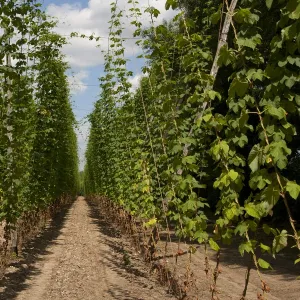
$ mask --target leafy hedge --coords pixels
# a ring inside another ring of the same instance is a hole
[[[62,46],[66,44],[66,40],[53,32],[56,24],[40,10],[40,5],[34,1],[10,1],[0,0],[0,28],[1,32],[0,65],[0,77],[1,81],[0,90],[0,166],[0,220],[11,224],[16,222],[23,213],[47,208],[58,199],[67,195],[75,195],[78,187],[78,164],[76,136],[74,131],[75,119],[71,109],[69,89],[66,74],[67,66],[61,53]]]
[[[133,74],[126,68],[122,22],[124,12],[113,2],[110,35],[110,48],[106,56],[105,75],[101,80],[101,95],[90,118],[91,130],[86,156],[85,187],[87,194],[105,195],[123,207],[133,215],[144,218],[149,226],[158,223],[168,226],[170,222],[176,226],[176,235],[209,244],[215,250],[220,252],[220,243],[231,243],[235,236],[242,237],[238,248],[241,254],[250,253],[257,269],[270,267],[269,263],[256,254],[260,252],[267,252],[274,255],[290,244],[300,250],[299,229],[295,221],[294,215],[299,218],[299,212],[292,207],[299,202],[299,152],[300,96],[299,92],[300,42],[300,0],[242,0],[222,1],[166,0],[166,8],[179,10],[173,22],[156,25],[154,20],[160,13],[155,7],[149,7],[141,12],[137,0],[128,0],[131,23],[135,28],[134,37],[141,37],[137,44],[142,45],[147,63],[143,69],[144,75],[135,93],[130,90],[129,77]],[[289,227],[276,226],[276,219],[288,219]],[[257,235],[258,230],[263,230],[265,234],[273,236],[273,242],[267,243],[264,235]],[[151,22],[146,30],[142,27],[146,14],[150,15]],[[209,218],[214,222],[214,233],[208,231],[207,226]],[[263,284],[263,292],[269,289]]]

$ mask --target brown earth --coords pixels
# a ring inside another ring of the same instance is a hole
[[[167,293],[166,289],[158,285],[145,266],[139,255],[133,252],[128,253],[123,247],[123,239],[118,233],[98,218],[88,206],[83,197],[79,197],[69,210],[63,212],[52,221],[43,233],[24,250],[23,259],[19,259],[11,264],[0,284],[0,300],[14,299],[19,300],[52,300],[56,299],[77,300],[121,299],[125,300],[176,299]]]
[[[130,245],[130,238],[120,234],[115,224],[108,223],[97,206],[79,197],[71,207],[53,219],[45,231],[34,240],[23,253],[23,258],[12,263],[0,285],[0,300],[12,299],[21,300],[52,300],[56,299],[75,300],[118,299],[122,300],[175,299],[166,289],[158,284],[155,277],[158,273],[157,268],[151,273],[139,254]],[[212,299],[210,290],[215,262],[215,255],[214,251],[208,251],[210,271],[209,276],[205,276],[205,252],[203,246],[194,245],[197,249],[196,253],[192,255],[190,266],[188,251],[190,245],[181,243],[180,248],[181,255],[175,264],[174,253],[178,253],[178,246],[175,241],[168,244],[167,257],[160,256],[155,259],[154,264],[164,265],[172,271],[176,270],[174,276],[180,285],[189,282],[187,299]],[[271,261],[273,269],[262,273],[261,276],[271,289],[264,299],[275,300],[281,299],[300,300],[300,281],[295,279],[300,273],[299,266],[294,267],[293,260],[294,254],[284,253],[277,256],[276,260]],[[249,258],[241,258],[234,247],[222,248],[220,260],[220,273],[217,282],[218,299],[222,300],[233,299],[241,299],[245,281],[245,271]],[[256,272],[252,269],[246,299],[257,300],[257,294],[262,292],[259,278]],[[161,240],[157,246],[162,250],[157,253],[164,253],[165,243]]]
[[[222,300],[228,300],[230,299],[241,300],[245,286],[245,278],[247,266],[251,267],[250,277],[247,292],[245,299],[274,300],[285,299],[296,300],[300,300],[300,279],[300,263],[294,266],[294,261],[299,252],[296,248],[287,247],[279,253],[273,259],[269,254],[257,252],[258,257],[267,261],[272,265],[272,270],[260,270],[260,273],[257,272],[250,255],[245,253],[242,258],[237,248],[240,242],[239,237],[234,237],[233,242],[230,246],[222,246],[220,256],[219,273],[215,286],[213,277],[216,269],[216,252],[209,249],[205,252],[204,245],[195,244],[187,242],[179,242],[172,229],[167,231],[160,228],[159,240],[156,246],[156,252],[153,261],[153,266],[159,278],[161,279],[179,294],[178,285],[186,294],[185,300],[215,299]],[[119,228],[131,233],[132,239],[139,249],[143,249],[142,245],[146,245],[150,238],[150,234],[152,230],[142,230],[141,221],[132,221],[132,217],[127,218],[123,211],[108,203],[106,199],[101,197],[90,200],[98,205],[102,215],[108,219],[110,223],[115,219],[115,226],[119,226]],[[272,237],[266,235],[261,231],[259,231],[256,238],[261,242],[268,245],[272,245]],[[213,228],[211,225],[207,232],[212,232]],[[190,254],[190,247],[194,249],[193,254]],[[216,292],[212,296],[212,288]],[[208,267],[208,274],[206,275],[206,267]],[[262,285],[266,292],[262,292]],[[145,233],[146,239],[143,238]]]
[[[270,259],[269,255],[262,256],[265,260],[271,263],[272,270],[261,271],[259,275],[255,269],[253,263],[250,273],[250,277],[247,290],[246,299],[251,300],[262,299],[267,300],[300,300],[300,280],[296,280],[300,273],[299,265],[294,266],[293,259],[295,256],[289,258],[289,254],[283,252],[274,259]],[[206,256],[204,247],[199,245],[193,245],[197,250],[190,258],[188,252],[190,245],[181,243],[179,251],[184,254],[177,258],[177,264],[171,254],[167,258],[168,268],[171,270],[176,270],[176,277],[181,286],[189,279],[188,300],[212,299],[211,289],[213,282],[213,277],[216,264],[216,254],[211,250],[206,251],[209,263],[209,271],[207,277],[205,273],[205,258]],[[241,257],[235,247],[221,248],[220,263],[219,268],[220,272],[216,282],[216,291],[214,299],[225,300],[240,300],[242,296],[245,285],[245,278],[247,266],[252,260],[249,256]],[[168,253],[177,253],[179,246],[175,243],[169,243]],[[268,288],[268,293],[263,294],[262,290],[261,279],[264,281]],[[164,244],[159,242],[161,253],[164,251]],[[188,267],[189,272],[185,272]],[[189,278],[185,275],[189,273]],[[259,298],[259,294],[264,296]]]

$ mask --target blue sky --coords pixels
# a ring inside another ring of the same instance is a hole
[[[103,65],[104,59],[102,51],[107,49],[108,25],[110,18],[110,0],[41,0],[43,6],[47,13],[58,20],[57,32],[68,37],[72,31],[89,35],[93,33],[97,36],[103,37],[99,43],[80,38],[75,38],[69,39],[69,44],[64,47],[63,51],[70,66],[70,69],[68,73],[72,97],[71,101],[75,115],[79,124],[79,128],[77,133],[78,139],[80,163],[81,170],[84,164],[84,153],[88,137],[89,125],[86,118],[88,114],[92,112],[94,103],[97,99],[100,92],[99,83],[98,79],[103,75]],[[128,68],[135,73],[130,80],[134,87],[137,85],[141,74],[141,68],[143,61],[135,57],[140,54],[141,49],[135,45],[135,40],[128,40],[126,44],[125,56],[129,59]],[[174,14],[174,12],[164,10],[164,0],[140,0],[140,7],[143,11],[148,5],[157,7],[161,12],[161,16],[157,20],[157,24],[164,19],[170,19]],[[134,29],[129,20],[125,16],[123,20],[124,26],[123,36],[131,37]],[[118,0],[118,5],[127,12],[129,8],[126,0]],[[149,16],[143,15],[142,23],[146,27],[150,25],[150,20]]]

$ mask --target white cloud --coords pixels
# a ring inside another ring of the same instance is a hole
[[[131,90],[131,92],[135,92],[135,91],[139,86],[140,81],[142,77],[142,74],[137,74],[133,77],[129,78],[129,83],[133,84],[132,85]]]
[[[107,51],[108,46],[108,42],[110,14],[110,0],[89,0],[86,7],[83,7],[79,4],[65,4],[58,5],[52,4],[47,7],[47,14],[56,18],[59,22],[56,30],[58,33],[67,37],[73,32],[77,32],[88,36],[92,34],[102,37],[101,41],[90,40],[82,38],[73,38],[69,39],[69,44],[64,46],[63,51],[71,67],[75,67],[80,72],[68,77],[70,84],[71,92],[77,94],[86,90],[85,82],[88,82],[88,73],[86,70],[90,67],[98,66],[104,63],[104,56],[102,51]],[[88,138],[90,126],[89,122],[81,123],[76,131],[78,142],[80,165],[82,171],[85,161],[84,154]],[[164,11],[165,0],[139,0],[142,13],[147,7],[152,6],[161,11],[160,16],[155,20],[156,24],[161,23],[163,19],[169,20],[176,14],[172,11]],[[132,37],[135,30],[134,26],[129,23],[133,20],[128,17],[131,6],[126,2],[129,0],[118,0],[118,5],[121,9],[125,9],[123,24],[124,29],[122,37]],[[141,49],[135,44],[136,40],[128,39],[124,44],[126,48],[125,55],[127,58],[137,56]],[[140,20],[145,28],[151,26],[150,14],[144,13]],[[129,80],[133,84],[132,91],[137,88],[142,74],[137,74]]]
[[[88,88],[83,80],[88,78],[88,72],[83,70],[79,71],[79,72],[72,75],[68,76],[68,81],[70,86],[71,92],[73,95],[78,93],[83,92]]]
[[[83,170],[85,162],[85,152],[89,134],[90,128],[90,123],[86,121],[86,122],[79,124],[77,129],[76,130],[77,139],[78,145],[79,166],[80,170]]]
[[[87,7],[82,8],[79,4],[66,4],[58,5],[52,4],[48,6],[47,13],[59,20],[57,32],[63,35],[69,36],[71,32],[77,32],[81,34],[92,35],[104,37],[98,42],[82,38],[72,38],[69,45],[66,45],[63,50],[66,55],[67,59],[71,66],[84,67],[95,66],[103,63],[104,58],[101,49],[106,51],[108,44],[107,37],[109,33],[110,7],[110,0],[89,0]],[[150,5],[162,11],[156,22],[159,23],[164,19],[169,19],[176,14],[172,11],[165,11],[164,6],[166,1],[144,0],[140,0],[140,7],[142,12]],[[124,28],[123,37],[131,37],[135,29],[130,23],[132,19],[125,17],[130,14],[129,9],[132,7],[127,4],[127,0],[119,0],[118,5],[121,9],[125,9],[123,21]],[[125,55],[128,56],[136,55],[140,49],[135,45],[136,40],[127,40]],[[150,25],[150,17],[148,13],[144,13],[141,20],[145,28]],[[100,43],[100,49],[95,47]]]

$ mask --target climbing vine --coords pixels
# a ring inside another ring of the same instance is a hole
[[[85,185],[87,193],[106,196],[133,215],[143,218],[147,226],[158,224],[164,227],[174,226],[178,237],[210,245],[217,253],[218,261],[212,285],[212,299],[216,296],[219,261],[222,257],[221,246],[238,240],[238,249],[241,255],[250,254],[261,281],[263,294],[270,291],[260,270],[272,267],[259,253],[266,252],[274,256],[289,245],[299,250],[294,263],[300,262],[299,253],[300,249],[299,228],[296,222],[300,216],[294,206],[299,200],[300,186],[299,178],[291,171],[299,154],[299,71],[300,59],[299,12],[300,4],[299,0],[279,1],[228,0],[216,1],[166,1],[166,9],[176,10],[177,14],[170,23],[156,24],[156,19],[160,13],[155,7],[148,7],[142,11],[137,0],[130,0],[127,4],[134,35],[146,61],[138,88],[134,91],[130,90],[129,78],[132,74],[126,67],[125,51],[122,36],[124,13],[115,2],[111,5],[110,50],[106,55],[105,76],[101,78],[101,95],[90,118],[91,132],[86,158]],[[289,227],[276,226],[275,219],[288,220]],[[150,20],[144,29],[142,19],[145,15]],[[267,235],[273,235],[271,243],[265,242]],[[213,232],[208,229],[208,222],[213,222]],[[247,282],[242,296],[246,296]]]
[[[66,74],[67,66],[61,53],[62,46],[66,44],[66,40],[53,32],[56,25],[41,9],[41,5],[33,0],[20,1],[12,0],[1,0],[0,5],[0,100],[0,190],[1,194],[0,211],[0,220],[6,231],[8,240],[10,230],[13,238],[12,244],[17,243],[13,239],[21,240],[25,228],[38,224],[47,210],[68,197],[76,194],[78,182],[78,165],[76,136],[74,131],[75,119],[71,109],[69,91]],[[1,254],[7,250],[1,248]]]

